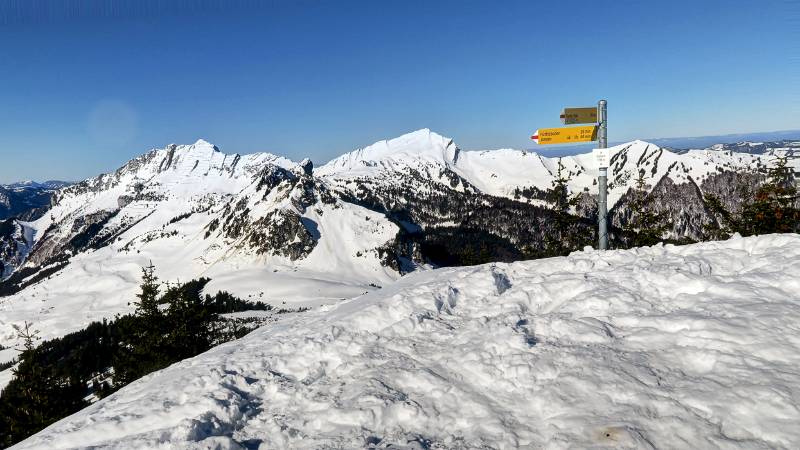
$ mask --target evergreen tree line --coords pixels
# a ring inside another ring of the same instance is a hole
[[[200,294],[210,279],[203,278],[167,288],[163,293],[152,265],[144,268],[141,289],[137,296],[134,313],[117,317],[111,321],[94,322],[78,332],[39,343],[38,333],[28,323],[16,329],[23,343],[17,367],[13,369],[13,379],[0,393],[0,447],[4,448],[14,444],[88,405],[91,399],[104,397],[139,378],[176,362],[199,354],[221,343],[243,336],[256,327],[252,321],[224,319],[219,314],[248,310],[268,310],[273,308],[262,302],[251,302],[240,299],[226,292],[220,292],[213,296]]]
[[[753,191],[744,186],[739,188],[740,195],[743,199],[741,210],[737,214],[726,208],[718,197],[713,195],[704,195],[704,202],[707,209],[712,214],[714,221],[706,227],[705,232],[709,239],[726,239],[734,233],[738,233],[743,236],[758,235],[773,233],[800,233],[800,208],[798,208],[798,194],[794,175],[787,163],[787,158],[777,158],[775,166],[768,170],[766,182]]]

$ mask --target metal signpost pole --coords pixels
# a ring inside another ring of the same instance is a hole
[[[607,167],[600,167],[598,179],[599,188],[598,211],[598,242],[600,250],[606,250],[608,246],[607,219]],[[599,121],[598,138],[599,149],[603,149],[607,148],[607,103],[605,99],[598,102],[598,117]]]

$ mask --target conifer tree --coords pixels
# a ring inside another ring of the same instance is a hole
[[[565,255],[572,251],[579,249],[592,242],[592,235],[579,226],[580,218],[570,212],[578,203],[578,196],[570,196],[568,184],[571,179],[571,175],[565,172],[565,167],[559,157],[556,175],[551,184],[551,188],[546,191],[545,196],[546,201],[551,205],[550,209],[553,213],[553,230],[544,237],[545,252],[547,256],[554,256]]]
[[[744,206],[742,213],[740,233],[744,235],[758,235],[762,234],[796,232],[800,231],[800,211],[797,207],[797,189],[794,183],[794,177],[791,169],[787,164],[787,157],[777,157],[774,167],[769,170],[767,182],[757,189],[753,199]]]
[[[651,246],[662,241],[664,233],[668,231],[670,227],[666,212],[655,212],[654,207],[654,201],[652,193],[648,191],[648,187],[645,182],[643,172],[640,171],[634,188],[629,191],[631,200],[628,205],[630,216],[622,231],[629,247]]]
[[[138,301],[134,303],[136,307],[136,314],[145,317],[151,317],[159,315],[158,301],[159,291],[158,279],[155,273],[155,268],[151,261],[150,265],[142,268],[142,282],[140,286],[141,291],[137,295]]]
[[[732,214],[722,203],[719,197],[713,194],[704,194],[703,199],[704,206],[712,217],[712,222],[703,226],[703,240],[724,240],[729,238],[737,227],[737,223]]]
[[[25,321],[22,326],[16,324],[12,325],[17,335],[17,338],[23,340],[23,351],[32,351],[36,346],[36,341],[40,339],[38,336],[39,332],[38,330],[31,329],[31,323]]]
[[[102,397],[138,378],[182,359],[194,356],[218,344],[241,336],[253,328],[236,324],[229,332],[224,328],[228,319],[220,318],[219,313],[256,309],[270,309],[268,304],[245,301],[226,293],[201,297],[202,290],[210,280],[204,278],[169,287],[163,295],[157,298],[158,288],[152,264],[144,270],[142,294],[138,298],[146,307],[136,309],[142,313],[119,316],[113,321],[94,322],[84,329],[59,338],[38,342],[38,333],[30,323],[16,326],[17,334],[22,342],[19,362],[13,370],[13,377],[0,393],[0,448],[10,446],[66,416],[74,413],[88,404],[85,400],[89,394]],[[166,307],[158,309],[159,303]]]
[[[138,300],[134,304],[136,308],[133,315],[123,317],[117,321],[123,335],[127,336],[126,351],[120,353],[116,356],[114,364],[115,370],[115,380],[123,385],[136,379],[147,373],[164,367],[169,364],[169,360],[165,357],[164,345],[164,335],[168,326],[168,320],[158,307],[161,302],[159,285],[154,266],[151,261],[150,265],[142,268],[142,281],[140,287],[140,291],[137,295]]]

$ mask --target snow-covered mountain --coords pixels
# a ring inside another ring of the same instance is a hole
[[[337,158],[316,171],[336,186],[359,199],[391,210],[411,197],[433,196],[447,191],[449,205],[465,203],[454,199],[463,193],[518,200],[531,205],[544,205],[544,191],[551,187],[560,163],[563,167],[563,175],[570,177],[569,185],[573,193],[586,192],[585,212],[596,208],[597,166],[592,154],[550,158],[528,151],[506,149],[486,151],[461,151],[452,140],[427,130],[422,130],[388,141],[383,141]],[[699,239],[705,225],[712,221],[703,204],[703,193],[715,194],[735,212],[740,203],[737,184],[755,185],[763,177],[763,173],[777,156],[787,156],[795,170],[800,173],[800,153],[788,144],[784,147],[770,147],[761,154],[731,152],[728,148],[693,150],[677,153],[643,141],[632,141],[612,148],[608,198],[612,224],[619,226],[626,221],[626,195],[641,173],[650,190],[654,191],[658,207],[669,215],[673,222],[672,236]],[[498,218],[495,214],[483,221],[469,213],[476,205],[468,205],[442,220],[441,213],[427,222],[463,223],[466,218],[476,218],[476,227],[489,230],[517,244],[532,245],[542,236],[520,237],[518,233],[496,228]],[[546,231],[546,224],[529,221],[524,225]],[[529,214],[547,218],[545,213],[538,211],[522,211],[517,216]],[[492,198],[482,197],[478,204],[493,203]],[[505,224],[516,219],[504,218]]]
[[[452,140],[426,129],[353,151],[315,169],[310,161],[296,163],[272,154],[229,155],[202,140],[190,145],[174,145],[148,152],[115,171],[58,190],[47,213],[33,221],[16,220],[4,226],[0,239],[6,279],[0,286],[0,345],[14,344],[13,324],[31,321],[47,339],[80,328],[92,321],[128,311],[140,278],[140,268],[153,262],[161,279],[172,282],[205,276],[213,279],[208,289],[224,289],[242,297],[253,296],[276,304],[315,305],[331,303],[388,285],[408,272],[436,265],[461,264],[494,260],[511,261],[537,254],[552,226],[552,212],[544,206],[543,193],[552,184],[560,162],[571,176],[572,192],[583,193],[585,210],[590,210],[595,198],[596,163],[590,154],[555,158],[520,150],[462,151]],[[610,194],[613,222],[625,221],[625,195],[641,171],[675,222],[674,235],[693,237],[709,219],[702,203],[702,192],[718,193],[732,207],[738,202],[732,181],[738,178],[754,184],[774,156],[705,149],[678,154],[639,140],[612,148]],[[590,216],[578,225],[590,236],[595,226]]]
[[[461,151],[452,140],[425,129],[387,141],[383,141],[338,157],[316,171],[318,175],[339,180],[386,176],[399,173],[397,179],[412,171],[424,171],[428,178],[449,182],[453,175],[439,175],[449,170],[484,193],[497,196],[514,197],[518,191],[527,188],[545,189],[550,188],[560,160],[564,166],[565,174],[571,175],[570,185],[574,192],[596,188],[597,166],[591,153],[560,157],[545,157],[530,151],[506,149],[482,151]],[[795,167],[800,167],[800,142],[719,144],[705,149],[673,151],[639,140],[611,148],[611,171],[609,205],[613,206],[628,189],[634,186],[636,178],[641,171],[651,187],[659,183],[666,175],[676,184],[685,183],[690,179],[700,183],[720,172],[734,170],[755,170],[766,167],[776,155],[789,157]],[[747,150],[738,152],[733,149]]]
[[[379,291],[284,320],[145,377],[18,444],[19,449],[86,448],[390,448],[427,449],[462,448],[797,448],[800,436],[800,342],[796,325],[800,319],[800,235],[770,235],[675,247],[670,245],[621,251],[585,251],[558,258],[415,273]]]
[[[205,276],[214,279],[209,289],[224,289],[241,296],[255,295],[273,303],[292,302],[304,305],[324,303],[348,298],[397,279],[399,273],[381,264],[378,248],[394,237],[398,228],[377,213],[332,197],[324,183],[310,175],[310,168],[270,154],[228,155],[202,140],[194,144],[151,151],[115,171],[76,184],[59,191],[49,212],[34,222],[18,222],[33,243],[24,265],[2,284],[6,297],[0,306],[0,343],[14,343],[12,324],[33,321],[46,339],[83,327],[89,321],[128,311],[140,277],[140,268],[152,261],[161,280],[174,282]]]

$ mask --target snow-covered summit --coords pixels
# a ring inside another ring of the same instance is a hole
[[[154,149],[128,162],[114,172],[100,175],[70,186],[58,193],[51,211],[34,226],[38,229],[46,229],[52,220],[58,220],[75,213],[85,214],[116,209],[127,199],[141,198],[162,199],[170,198],[187,200],[191,198],[210,194],[229,195],[237,193],[252,183],[255,176],[267,166],[275,166],[288,169],[296,165],[291,160],[268,153],[256,153],[245,155],[223,153],[217,147],[200,138],[195,144],[185,145],[171,144],[162,149]]]
[[[202,138],[200,138],[192,145],[195,147],[210,147],[214,149],[215,151],[219,151],[219,150],[216,146]]]
[[[713,448],[792,449],[800,440],[800,344],[796,325],[800,319],[800,235],[771,235],[684,246],[657,246],[623,251],[577,252],[567,257],[431,271],[412,275],[371,294],[284,320],[139,380],[19,444],[17,448],[414,448]]]
[[[413,165],[423,161],[445,164],[452,164],[456,162],[458,150],[453,141],[428,129],[421,129],[393,139],[380,141],[368,146],[343,155],[320,167],[318,171],[320,175],[348,174],[349,176],[375,172],[376,169],[407,165]]]

